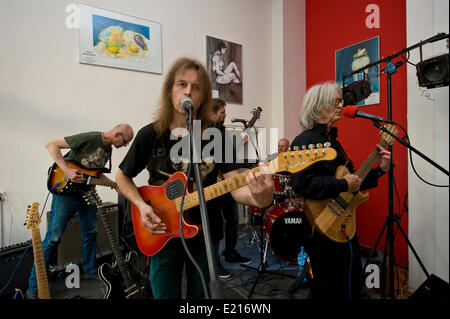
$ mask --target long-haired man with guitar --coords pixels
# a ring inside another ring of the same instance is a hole
[[[49,141],[45,146],[55,163],[50,169],[49,174],[48,186],[53,194],[50,220],[45,238],[42,245],[46,267],[52,254],[57,247],[68,223],[72,217],[76,215],[80,223],[82,239],[82,252],[83,260],[82,269],[85,276],[96,274],[97,270],[96,263],[96,242],[97,228],[96,207],[87,205],[80,190],[87,190],[95,186],[87,183],[87,179],[96,178],[104,181],[113,188],[117,188],[115,183],[103,174],[103,168],[111,158],[112,146],[119,148],[127,145],[134,138],[134,132],[129,124],[120,124],[105,132],[86,132]],[[33,264],[26,295],[31,299],[37,295],[36,271]],[[66,155],[62,155],[62,149],[71,149]]]
[[[367,165],[366,177],[353,170],[353,165],[341,145],[337,140],[337,128],[333,125],[341,119],[341,112],[343,108],[342,90],[335,82],[326,82],[311,87],[304,97],[299,120],[304,131],[292,141],[291,148],[328,143],[337,151],[337,157],[332,161],[324,161],[291,175],[291,186],[297,195],[304,197],[306,204],[304,208],[307,215],[315,229],[309,244],[306,250],[310,256],[313,275],[311,298],[341,299],[346,298],[358,299],[362,288],[361,271],[361,263],[358,240],[354,230],[354,201],[359,194],[359,190],[376,187],[378,178],[387,172],[390,166],[390,152],[380,145],[374,146],[373,161]],[[377,168],[371,169],[377,160],[379,164]]]
[[[178,178],[182,172],[186,172],[188,163],[184,161],[172,161],[171,148],[182,140],[170,139],[171,135],[179,139],[187,134],[186,110],[182,108],[181,101],[186,98],[191,98],[193,106],[193,120],[201,120],[201,131],[214,126],[210,118],[212,110],[211,82],[207,70],[199,61],[188,58],[179,58],[169,69],[162,88],[161,98],[155,120],[139,130],[127,154],[119,167],[116,180],[122,193],[132,204],[133,222],[137,241],[142,252],[151,256],[150,271],[154,298],[178,299],[182,297],[181,287],[184,265],[186,270],[187,284],[186,298],[197,299],[205,297],[200,275],[189,259],[179,237],[170,237],[168,241],[164,238],[178,230],[177,208],[171,199],[181,197],[185,183]],[[232,194],[235,199],[243,204],[259,207],[269,206],[273,199],[273,186],[270,171],[268,175],[249,173],[246,178],[247,186],[235,189]],[[202,157],[201,169],[204,187],[216,184],[219,170],[223,172],[225,178],[230,178],[239,174],[234,163],[211,161]],[[203,234],[191,236],[183,229],[187,247],[202,271],[207,282],[209,275],[205,245]],[[217,236],[222,236],[222,218],[216,197],[207,203],[212,242],[217,242]],[[137,187],[133,180],[143,169],[148,169],[149,177],[148,181],[151,191],[161,189],[155,185],[163,185],[162,192],[148,201],[140,191],[143,187]],[[188,219],[192,223],[201,224],[198,207],[194,207],[182,215],[184,220]],[[151,241],[156,242],[157,246],[144,248]],[[222,154],[225,159],[225,143],[222,143]],[[174,216],[164,216],[167,211]],[[226,132],[222,129],[222,141]],[[190,204],[186,199],[184,208]],[[202,146],[210,142],[203,140]],[[188,182],[192,181],[192,176],[188,176]]]

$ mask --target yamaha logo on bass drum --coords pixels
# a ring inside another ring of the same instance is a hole
[[[284,223],[287,224],[303,224],[303,218],[299,217],[291,218],[286,217],[285,219],[284,217]]]

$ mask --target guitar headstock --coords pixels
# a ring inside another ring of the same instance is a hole
[[[26,220],[25,224],[27,228],[28,229],[32,230],[38,228],[41,221],[40,215],[38,210],[39,206],[39,203],[35,202],[33,204],[28,206],[27,211]]]
[[[313,145],[309,145],[307,149],[298,150],[298,147],[294,147],[294,150],[285,152],[279,154],[276,160],[278,163],[277,172],[287,171],[293,173],[298,172],[319,161],[332,160],[336,158],[337,154],[336,150],[327,146],[331,145],[329,143],[325,143],[326,148],[321,144]]]
[[[251,112],[253,115],[249,122],[248,122],[247,126],[248,128],[253,127],[254,123],[260,118],[260,115],[262,111],[262,108],[260,107],[256,107],[258,108],[254,108]]]
[[[262,111],[262,108],[260,107],[256,107],[258,108],[254,108],[251,112],[253,116],[257,119],[259,118]]]
[[[392,145],[395,140],[395,138],[389,134],[383,131],[380,131],[380,133],[382,137],[382,141],[384,141],[388,145]],[[396,126],[391,124],[387,124],[383,126],[385,129],[395,136],[397,135],[398,130]]]
[[[95,205],[97,209],[98,208],[102,207],[102,201],[97,192],[95,191],[87,191],[89,192],[85,192],[83,196],[84,199],[88,205]]]

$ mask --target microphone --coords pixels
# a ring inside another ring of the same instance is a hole
[[[182,109],[184,109],[186,111],[192,110],[194,105],[192,99],[188,97],[186,97],[182,99],[180,103]]]
[[[359,117],[369,119],[376,122],[382,122],[391,123],[393,122],[389,120],[378,116],[366,113],[359,110],[358,107],[352,106],[348,105],[350,106],[345,107],[342,112],[344,116],[351,118]]]
[[[241,122],[245,124],[247,123],[247,120],[238,118],[232,118],[231,121],[233,123],[237,122]]]

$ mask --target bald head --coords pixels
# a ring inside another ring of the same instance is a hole
[[[117,148],[123,147],[128,145],[134,137],[134,133],[132,127],[128,124],[123,123],[117,125],[112,129],[104,133],[105,140],[105,144],[112,145],[113,145]]]
[[[290,144],[289,140],[285,138],[280,138],[278,142],[278,153],[287,152]]]

